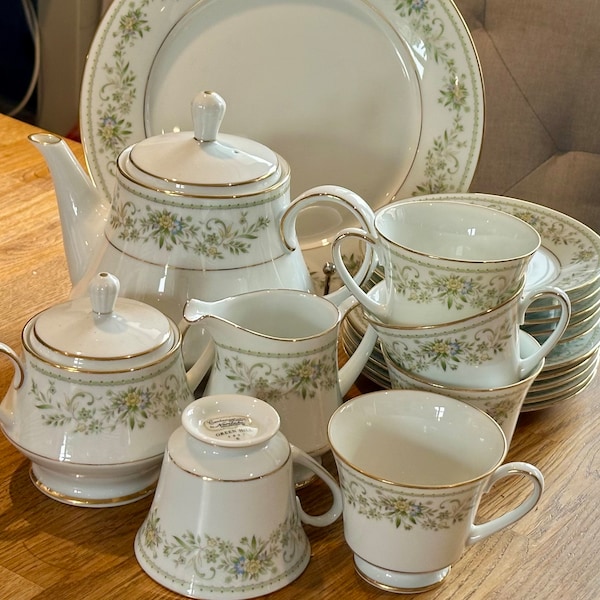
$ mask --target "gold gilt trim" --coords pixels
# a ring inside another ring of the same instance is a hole
[[[86,507],[96,507],[113,506],[131,503],[147,496],[155,491],[158,480],[158,474],[155,482],[135,492],[121,496],[117,496],[103,499],[99,498],[85,498],[69,495],[54,489],[46,485],[37,477],[33,471],[33,466],[30,469],[30,478],[34,485],[42,492],[48,496],[60,502],[75,506]]]
[[[251,192],[235,192],[235,188],[254,183],[254,181],[235,185],[227,184],[220,186],[216,184],[188,184],[176,182],[171,182],[175,185],[181,185],[182,189],[185,185],[196,188],[222,187],[225,191],[230,189],[231,193],[227,195],[212,195],[204,193],[190,193],[189,190],[169,190],[153,185],[148,185],[136,179],[131,175],[123,170],[120,164],[116,164],[120,175],[125,180],[137,187],[149,190],[155,193],[165,194],[171,196],[176,196],[190,198],[219,199],[229,199],[250,197],[267,194],[282,187],[289,181],[290,175],[290,168],[286,161],[280,158],[281,170],[279,179],[271,185]],[[124,185],[121,180],[118,185]],[[129,189],[134,193],[136,191]]]

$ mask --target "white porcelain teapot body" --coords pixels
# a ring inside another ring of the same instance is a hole
[[[288,288],[312,291],[313,284],[296,236],[296,219],[300,211],[316,203],[329,203],[350,211],[363,227],[371,232],[374,215],[368,204],[356,194],[342,187],[329,185],[313,188],[290,201],[290,168],[282,157],[262,144],[245,138],[218,133],[225,110],[224,100],[215,92],[204,92],[196,97],[192,105],[194,131],[169,133],[151,137],[123,150],[116,163],[116,189],[107,213],[77,166],[48,135],[30,136],[47,158],[57,187],[65,247],[74,289],[73,297],[84,294],[91,278],[101,271],[113,273],[120,279],[123,295],[154,305],[178,323],[185,301],[191,297],[212,300],[259,289]],[[355,276],[358,282],[368,278],[373,261],[364,261],[364,268]],[[336,297],[348,295],[345,290],[339,290]]]

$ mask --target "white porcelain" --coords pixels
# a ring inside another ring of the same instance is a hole
[[[259,398],[275,407],[281,417],[281,430],[291,443],[314,456],[320,456],[328,449],[327,424],[330,417],[361,372],[377,340],[375,331],[369,328],[352,358],[338,369],[338,340],[340,323],[347,312],[357,302],[351,297],[339,307],[322,297],[295,290],[263,290],[240,295],[209,303],[194,298],[185,305],[184,318],[190,323],[198,323],[208,331],[214,342],[215,354],[204,395],[235,393]]]
[[[173,322],[153,307],[131,299],[117,297],[119,288],[118,279],[107,273],[101,273],[90,283],[90,295],[48,308],[28,321],[22,333],[23,358],[5,344],[0,344],[0,351],[11,359],[15,367],[14,381],[0,406],[0,423],[7,438],[32,461],[32,479],[39,489],[55,499],[66,503],[92,507],[116,505],[133,501],[151,492],[156,484],[166,441],[179,424],[182,410],[193,400],[193,391],[200,381],[196,369],[186,373],[183,362],[180,332]]]
[[[511,214],[529,223],[540,234],[542,245],[534,257],[532,266],[528,273],[528,280],[533,285],[553,285],[566,291],[575,307],[581,294],[586,291],[598,290],[600,286],[600,235],[589,227],[570,216],[542,205],[524,200],[486,194],[473,193],[463,201],[472,202]],[[447,198],[457,198],[452,193]]]
[[[358,192],[375,209],[398,197],[407,197],[430,190],[467,190],[477,165],[484,125],[484,95],[480,66],[470,32],[455,5],[444,0],[428,0],[423,10],[407,0],[328,0],[327,4],[304,0],[178,0],[167,7],[158,0],[113,0],[97,30],[85,66],[81,91],[80,116],[83,145],[92,179],[105,196],[113,193],[116,157],[127,146],[151,135],[192,128],[187,102],[197,91],[198,81],[204,89],[220,90],[230,104],[224,130],[239,133],[264,143],[286,157],[293,169],[292,196],[328,180]],[[303,250],[310,256],[315,243],[333,232],[328,226],[325,236],[318,237],[325,219],[317,221],[317,228],[299,218],[299,235]],[[310,44],[297,44],[298,39],[312,40]]]
[[[540,471],[532,465],[522,462],[503,463],[507,450],[506,439],[500,427],[489,415],[461,401],[424,391],[392,390],[371,393],[353,398],[340,407],[331,418],[328,433],[338,470],[344,502],[344,533],[346,541],[354,554],[355,565],[360,575],[375,586],[395,592],[414,593],[427,590],[441,583],[466,548],[511,525],[523,517],[537,505],[543,490],[544,480]],[[475,524],[480,498],[501,478],[515,476],[527,476],[534,486],[529,495],[503,514],[483,523]]]
[[[551,286],[525,291],[523,280],[519,290],[500,305],[472,317],[437,325],[411,327],[385,324],[363,311],[365,319],[377,332],[382,345],[393,362],[405,370],[436,383],[469,388],[489,388],[510,385],[528,376],[544,357],[548,355],[559,341],[568,324],[570,313],[570,302],[565,292]],[[553,298],[562,308],[561,318],[552,334],[531,355],[525,355],[520,348],[520,333],[527,307],[541,297]],[[368,295],[376,301],[386,297],[386,282],[382,281],[368,291]]]
[[[290,444],[279,430],[279,419],[276,410],[261,400],[241,395],[216,395],[202,398],[191,403],[182,415],[182,424],[169,439],[158,484],[151,508],[135,539],[135,556],[146,573],[167,588],[185,596],[204,599],[225,598],[232,600],[261,596],[282,588],[300,576],[310,560],[310,545],[301,523],[322,527],[332,523],[341,515],[342,503],[340,490],[332,476],[312,458]],[[332,492],[332,505],[324,514],[312,516],[306,513],[295,495],[292,473],[294,464],[300,464],[322,479]]]
[[[493,387],[471,388],[464,386],[459,387],[446,384],[439,384],[409,372],[396,365],[382,347],[382,353],[388,370],[391,389],[421,390],[444,395],[467,403],[487,413],[500,425],[505,435],[509,447],[526,397],[534,381],[542,371],[545,363],[544,357],[538,364],[527,376],[511,384],[500,387]],[[522,330],[519,334],[519,347],[523,357],[528,357],[535,353],[539,350],[539,343],[531,336]]]
[[[156,135],[129,146],[120,153],[115,165],[116,184],[110,203],[92,183],[77,163],[65,142],[53,134],[37,133],[29,138],[43,154],[52,173],[59,205],[65,251],[73,288],[72,298],[84,294],[91,278],[99,271],[108,271],[120,278],[123,295],[146,302],[178,322],[186,300],[192,297],[213,300],[256,289],[288,288],[310,291],[314,288],[296,236],[296,220],[300,212],[317,204],[337,207],[370,230],[373,216],[370,206],[354,192],[340,186],[328,185],[313,187],[290,201],[290,168],[285,159],[259,142],[219,132],[225,113],[225,100],[215,92],[202,92],[188,99],[188,109],[194,118],[193,129]],[[356,276],[359,283],[370,275],[370,265],[365,263]],[[346,290],[337,290],[332,297],[340,299],[348,295]],[[199,342],[195,355],[203,350]]]
[[[348,228],[340,231],[333,245],[333,256],[339,275],[348,288],[367,310],[383,322],[401,325],[434,325],[472,316],[503,303],[515,293],[527,271],[528,264],[540,245],[540,236],[531,226],[516,217],[490,208],[430,195],[415,199],[395,202],[378,210],[375,216],[375,236],[358,228]],[[387,283],[386,295],[377,302],[354,282],[342,259],[343,241],[357,237],[375,250]]]

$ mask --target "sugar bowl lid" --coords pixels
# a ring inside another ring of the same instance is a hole
[[[110,371],[135,368],[163,357],[178,345],[180,335],[170,320],[154,307],[136,300],[118,297],[120,285],[118,278],[111,274],[103,272],[95,276],[89,284],[89,297],[81,297],[46,309],[33,318],[24,333],[23,340],[26,347],[38,356],[46,360],[51,360],[54,365],[75,370]]]
[[[280,157],[269,148],[258,142],[242,137],[219,133],[219,129],[227,108],[224,100],[217,92],[205,91],[195,97],[192,104],[193,131],[171,132],[150,137],[132,146],[126,160],[119,160],[119,168],[127,177],[154,189],[185,195],[219,195],[227,196],[264,191],[279,182],[281,178]]]

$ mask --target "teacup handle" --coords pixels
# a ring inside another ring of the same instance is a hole
[[[292,454],[292,459],[294,463],[299,464],[313,472],[324,481],[331,491],[333,498],[332,506],[324,513],[320,515],[310,515],[304,511],[301,505],[300,499],[296,496],[296,500],[300,518],[302,522],[314,526],[321,527],[329,525],[336,521],[342,513],[343,502],[340,488],[332,476],[316,461],[306,453],[290,443]]]
[[[284,212],[280,222],[280,235],[288,251],[294,251],[298,245],[296,230],[296,221],[299,213],[309,206],[324,202],[333,203],[350,211],[358,220],[361,226],[368,232],[374,233],[374,213],[370,206],[359,195],[344,187],[333,185],[324,185],[309,189],[294,199]],[[355,282],[356,287],[360,286],[370,277],[377,265],[376,256],[369,245],[363,263],[354,278],[347,271],[349,279]],[[338,306],[351,294],[345,286],[324,296]]]
[[[501,516],[491,520],[485,523],[471,526],[471,532],[467,540],[467,545],[471,545],[482,540],[499,531],[511,525],[523,517],[535,507],[538,503],[544,488],[544,479],[542,473],[534,466],[528,463],[522,462],[511,462],[500,466],[492,475],[487,483],[486,492],[498,481],[503,478],[518,475],[526,475],[533,481],[533,488],[530,494],[520,505]]]
[[[369,296],[352,277],[345,265],[342,254],[342,244],[345,239],[350,238],[358,238],[366,244],[367,249],[370,249],[372,258],[376,262],[377,256],[375,251],[376,245],[376,239],[375,235],[359,228],[352,227],[341,230],[332,243],[332,249],[333,259],[336,270],[344,284],[350,292],[360,303],[366,310],[381,320],[385,320],[387,310],[386,306],[376,301]],[[364,262],[360,269],[363,270]]]
[[[539,363],[542,359],[548,355],[560,340],[569,323],[571,315],[571,307],[570,300],[567,294],[559,288],[551,286],[531,290],[525,294],[521,300],[520,305],[519,323],[522,325],[525,320],[525,313],[528,307],[535,301],[544,297],[550,297],[557,300],[561,308],[560,318],[554,330],[548,338],[541,344],[539,349],[531,355],[519,361],[519,374],[520,378],[526,377]]]

